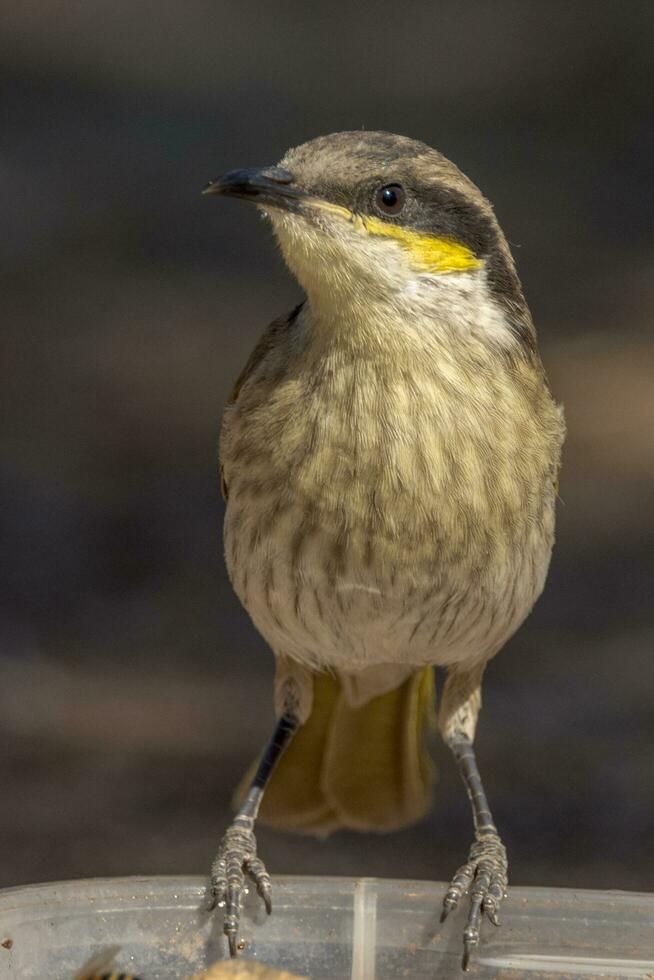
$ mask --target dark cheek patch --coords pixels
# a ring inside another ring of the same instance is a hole
[[[415,216],[416,226],[422,231],[428,231],[446,237],[450,237],[464,244],[480,258],[488,255],[497,239],[497,231],[491,218],[482,209],[462,195],[445,188],[422,191],[424,203]],[[417,191],[419,201],[421,192]]]

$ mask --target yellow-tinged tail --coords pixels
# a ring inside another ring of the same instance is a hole
[[[341,828],[374,831],[394,830],[419,820],[429,808],[434,769],[425,747],[425,728],[433,720],[434,690],[433,669],[424,667],[398,687],[355,708],[348,704],[337,677],[315,673],[312,714],[295,735],[273,773],[265,792],[259,816],[261,822],[277,828],[322,836]],[[240,803],[252,777],[252,769],[237,791],[236,800]]]

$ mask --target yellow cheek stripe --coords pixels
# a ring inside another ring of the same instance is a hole
[[[465,271],[481,267],[482,263],[468,247],[450,238],[427,235],[367,216],[360,219],[368,233],[392,238],[396,240],[408,250],[412,262],[418,270],[439,273]]]
[[[370,216],[356,215],[344,207],[322,200],[315,199],[314,203],[322,209],[344,218],[357,228],[372,235],[389,237],[396,240],[409,252],[412,263],[417,270],[434,273],[443,273],[465,271],[480,268],[483,264],[468,247],[451,238],[431,236],[398,226]]]

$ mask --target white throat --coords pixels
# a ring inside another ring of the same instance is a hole
[[[503,311],[490,290],[485,267],[470,270],[433,274],[415,271],[399,243],[359,234],[341,219],[325,219],[324,228],[281,212],[273,212],[270,217],[287,265],[306,292],[313,328],[355,343],[359,340],[365,345],[395,347],[403,341],[413,348],[431,347],[433,342],[485,344],[495,349],[515,347],[517,341]]]

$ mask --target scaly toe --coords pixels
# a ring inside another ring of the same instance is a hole
[[[249,874],[255,881],[258,893],[263,901],[269,915],[272,910],[270,878],[263,863],[256,854],[256,839],[252,831],[253,819],[241,814],[227,830],[220,845],[218,855],[211,868],[210,884],[207,906],[208,910],[224,906],[223,931],[228,941],[230,956],[235,957],[238,951],[238,938],[242,899],[245,883],[245,873]]]
[[[460,867],[455,874],[443,901],[443,909],[441,915],[441,922],[445,921],[448,915],[457,908],[461,898],[468,890],[474,877],[475,869],[472,864],[467,864]]]
[[[216,878],[212,874],[210,885],[207,890],[206,911],[212,911],[225,901],[227,882],[225,877]]]
[[[477,837],[471,848],[469,862],[458,869],[444,898],[441,922],[458,906],[463,895],[469,894],[469,907],[466,926],[463,936],[463,946],[462,969],[468,971],[473,950],[479,945],[481,922],[485,915],[495,927],[500,925],[499,912],[500,903],[506,897],[507,872],[506,851],[499,837],[495,834],[486,834]]]

